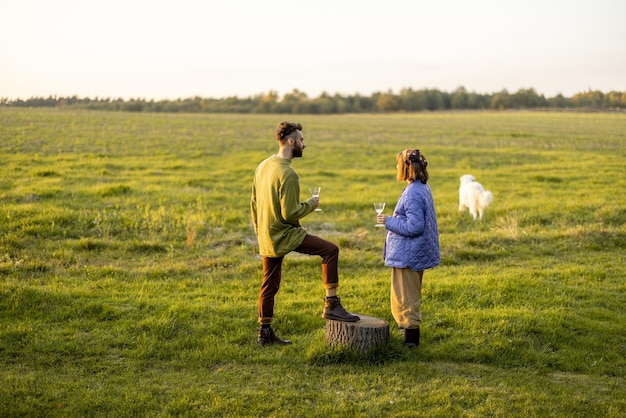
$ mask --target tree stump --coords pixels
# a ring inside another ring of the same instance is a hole
[[[356,322],[344,322],[333,320],[326,320],[326,339],[331,347],[341,344],[355,349],[360,352],[364,353],[374,348],[379,347],[387,343],[389,336],[389,326],[388,322],[381,319],[365,315],[357,314],[361,319]]]

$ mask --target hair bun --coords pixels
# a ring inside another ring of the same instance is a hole
[[[415,149],[409,154],[407,156],[408,161],[413,162],[420,162],[420,159],[421,155],[419,150]]]

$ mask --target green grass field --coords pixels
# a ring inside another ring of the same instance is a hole
[[[0,108],[0,416],[168,416],[501,417],[626,417],[626,113],[499,112],[318,116],[149,114]],[[321,212],[312,213],[301,222],[311,232],[340,245],[340,294],[347,310],[385,319],[392,325],[389,345],[366,355],[328,347],[324,338],[323,295],[319,259],[291,254],[285,261],[274,326],[278,334],[295,342],[288,347],[259,347],[256,342],[257,297],[262,273],[248,210],[251,179],[258,162],[278,150],[273,128],[283,119],[304,123],[305,157],[294,161],[303,188],[321,186]],[[417,147],[427,156],[439,222],[442,264],[424,275],[422,344],[417,350],[405,350],[389,309],[389,272],[381,260],[384,232],[375,227],[374,201],[386,201],[389,215],[404,185],[395,181],[395,154],[406,147]],[[482,222],[457,211],[459,175],[472,173],[495,197]]]

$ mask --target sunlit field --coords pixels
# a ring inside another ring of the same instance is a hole
[[[0,108],[0,416],[326,416],[347,417],[414,416],[623,417],[626,413],[626,113],[490,112],[318,116],[155,114]],[[319,259],[295,254],[286,256],[274,323],[277,334],[294,342],[290,347],[259,347],[256,341],[257,299],[262,274],[248,207],[252,177],[257,164],[278,149],[273,130],[280,120],[294,120],[304,124],[305,156],[292,162],[301,178],[303,200],[309,186],[321,186],[321,209],[301,220],[308,231],[340,245],[340,295],[347,310],[389,320],[391,333],[389,345],[365,355],[326,345],[322,315],[324,293]],[[371,202],[385,201],[390,215],[404,185],[395,181],[395,154],[408,146],[419,148],[427,157],[439,223],[442,264],[424,275],[422,340],[419,349],[404,349],[389,307],[389,269],[382,264],[383,231],[374,227],[377,218]],[[482,222],[457,211],[459,176],[472,173],[495,197]]]

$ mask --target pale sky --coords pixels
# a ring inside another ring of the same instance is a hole
[[[512,93],[522,88],[532,88],[550,98],[560,93],[566,96],[589,90],[626,91],[626,0],[390,0],[382,1],[352,0],[220,0],[0,0],[0,97],[14,99],[49,95],[112,98],[177,99],[197,96],[216,98],[235,96],[243,98],[275,90],[281,95],[297,89],[314,98],[322,93],[355,94],[430,88],[451,92],[460,86],[477,93],[493,93],[506,89]]]

